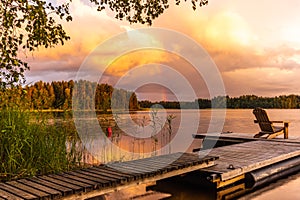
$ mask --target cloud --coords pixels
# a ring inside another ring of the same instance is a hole
[[[221,71],[228,71],[243,68],[271,67],[288,68],[293,66],[297,66],[299,52],[298,48],[294,47],[297,43],[284,43],[287,39],[294,40],[299,40],[299,37],[296,36],[300,29],[294,24],[286,25],[290,28],[279,30],[285,34],[285,36],[274,38],[273,47],[269,46],[269,41],[264,42],[264,35],[260,35],[262,30],[256,30],[252,21],[246,21],[247,17],[242,15],[241,13],[230,11],[230,9],[226,10],[224,6],[219,12],[205,13],[207,15],[195,14],[193,12],[187,13],[188,17],[193,14],[194,18],[191,17],[181,18],[183,24],[185,24],[182,29],[178,28],[178,30],[183,31],[195,39],[206,49],[217,64]],[[272,26],[277,22],[260,16],[263,21],[269,20],[271,22],[265,25]],[[274,34],[273,32],[269,32],[271,38]],[[162,20],[161,24],[168,26]],[[256,24],[260,24],[259,19]],[[172,15],[176,15],[176,13],[172,13]],[[287,21],[285,19],[282,23]]]
[[[236,1],[230,3],[218,1],[214,1],[209,5],[207,9],[193,12],[187,8],[177,8],[169,11],[169,17],[162,17],[156,24],[162,27],[171,27],[186,34],[195,40],[206,49],[216,64],[222,74],[228,94],[236,96],[244,94],[275,95],[294,93],[300,93],[297,90],[299,83],[298,78],[300,65],[300,41],[297,33],[299,32],[299,2],[287,3],[275,5],[270,1],[267,3],[247,2],[239,3]],[[170,19],[174,18],[180,12],[185,12],[176,23],[170,23]],[[270,7],[271,3],[274,7],[271,12],[266,12]]]
[[[218,14],[210,19],[204,30],[204,39],[209,43],[208,46],[212,47],[214,51],[219,50],[227,50],[231,48],[237,48],[245,46],[249,46],[253,41],[255,37],[247,23],[239,14],[230,12],[225,12]]]
[[[107,68],[106,73],[107,74],[109,74],[113,76],[122,76],[126,73],[131,69],[136,67],[153,63],[157,63],[157,64],[169,62],[170,56],[168,53],[161,51],[148,49],[150,50],[141,50],[132,52],[124,55],[118,58]],[[161,72],[160,71],[159,69],[155,67],[150,67],[152,68],[147,69],[147,75],[152,75],[152,76],[157,74]]]
[[[223,77],[227,92],[232,95],[239,95],[251,93],[265,95],[289,93],[297,93],[298,81],[300,58],[299,22],[300,18],[299,12],[300,2],[292,0],[276,4],[270,0],[262,2],[254,1],[234,1],[228,2],[215,0],[208,5],[193,12],[189,4],[182,2],[181,6],[172,6],[154,22],[154,27],[168,28],[184,34],[199,43],[209,54],[216,64]],[[31,72],[27,73],[28,77],[51,79],[51,77],[65,79],[73,76],[90,52],[103,42],[117,34],[126,32],[128,37],[132,39],[132,47],[140,43],[154,44],[165,49],[168,45],[168,35],[162,35],[158,38],[141,35],[138,31],[130,32],[130,30],[143,26],[139,25],[132,25],[114,19],[114,14],[108,11],[99,12],[85,0],[74,0],[71,4],[71,12],[75,20],[63,25],[72,38],[63,46],[58,46],[52,49],[41,49],[32,57],[28,55],[28,60],[32,67]],[[107,59],[114,61],[106,71],[102,80],[116,82],[124,75],[128,73],[128,77],[137,76],[137,72],[129,73],[134,67],[156,63],[171,66],[190,81],[198,96],[207,97],[207,90],[203,78],[197,89],[197,84],[201,79],[186,62],[172,55],[157,51],[133,51],[118,58],[118,46],[106,46],[95,61],[95,68],[105,61],[101,55],[106,54]],[[173,79],[159,67],[154,65],[138,72],[140,78],[154,76]],[[184,52],[197,58],[197,53],[192,49],[185,49]],[[180,45],[170,47],[177,49],[177,53],[182,51]],[[127,87],[133,87],[134,82],[128,83]],[[180,83],[175,82],[176,86],[180,88]],[[162,41],[159,45],[157,41]]]
[[[257,51],[252,48],[244,48],[239,51],[230,50],[222,52],[214,52],[210,54],[216,63],[219,68],[221,72],[233,71],[239,69],[258,68],[268,68],[291,69],[300,67],[300,51],[296,49],[290,47],[284,46],[278,46],[280,47],[269,49],[264,49],[260,51]]]
[[[158,100],[153,97],[153,93],[160,97],[163,94],[168,95],[169,98],[174,99],[174,94],[178,95],[176,99],[193,100],[197,97],[194,96],[209,96],[207,87],[200,73],[186,60],[177,55],[159,51],[154,51],[139,51],[132,54],[126,58],[119,59],[116,63],[113,63],[114,68],[109,68],[100,82],[105,82],[117,87],[137,92],[139,97],[144,99],[146,93],[150,95],[152,99]],[[160,85],[171,90],[173,94],[168,93],[164,90],[158,89],[152,85]],[[143,85],[149,85],[153,86],[152,90],[148,86],[142,90],[137,88],[143,88]],[[127,58],[131,58],[127,62]],[[122,67],[123,65],[127,67]]]
[[[107,15],[105,11],[101,12],[98,12],[95,7],[80,0],[73,0],[70,6],[70,11],[74,20],[70,22],[63,22],[63,26],[70,37],[71,35],[71,40],[66,41],[65,45],[47,49],[41,48],[32,55],[27,55],[27,60],[31,66],[31,71],[54,71],[77,70],[87,55],[98,45],[113,35],[119,33],[121,30],[119,22]],[[31,72],[27,74],[30,76]]]
[[[242,94],[255,94],[261,96],[270,96],[288,94],[297,94],[298,90],[296,86],[300,84],[300,81],[298,77],[300,72],[300,69],[291,70],[275,68],[262,68],[240,69],[236,69],[238,70],[223,73],[223,77],[226,85],[227,85],[227,90],[229,95],[234,96],[238,96]]]

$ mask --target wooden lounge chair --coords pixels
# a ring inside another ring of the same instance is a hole
[[[270,121],[266,111],[263,109],[259,108],[255,108],[253,111],[253,113],[255,116],[257,120],[254,120],[254,123],[258,123],[260,127],[261,131],[262,132],[260,132],[254,136],[254,138],[258,138],[264,135],[268,135],[266,137],[266,139],[271,139],[276,137],[281,134],[284,134],[284,138],[287,139],[288,137],[288,130],[289,122],[279,121]],[[280,123],[284,125],[282,126],[273,126],[274,123]]]

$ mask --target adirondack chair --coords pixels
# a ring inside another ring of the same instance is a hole
[[[281,134],[284,134],[284,139],[288,139],[288,130],[289,122],[279,121],[270,121],[266,111],[263,109],[259,108],[255,108],[253,111],[254,116],[255,114],[256,120],[254,120],[254,123],[258,123],[261,130],[259,133],[254,136],[254,138],[258,138],[264,135],[268,135],[264,138],[268,139],[271,139],[276,137]],[[284,125],[282,126],[276,126],[272,125],[275,123],[280,123]]]

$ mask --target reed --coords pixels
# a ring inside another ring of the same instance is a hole
[[[0,110],[0,180],[4,181],[27,177],[44,174],[59,172],[69,170],[79,166],[81,159],[81,149],[77,147],[78,139],[75,129],[71,123],[49,123],[48,119],[42,116],[41,113],[31,113],[27,110],[23,110],[17,107],[8,107]]]
[[[169,154],[171,153],[171,140],[173,132],[172,126],[172,122],[176,117],[175,115],[171,114],[167,116],[167,122],[166,122],[167,124],[168,138]]]

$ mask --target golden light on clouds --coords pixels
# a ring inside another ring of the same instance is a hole
[[[285,25],[281,32],[282,34],[283,39],[291,43],[297,44],[300,45],[300,23],[299,21],[299,26],[291,25]]]
[[[227,50],[228,48],[244,46],[250,45],[254,37],[250,29],[247,24],[238,14],[230,12],[225,12],[219,14],[214,17],[206,24],[205,33],[205,38],[209,44],[213,48],[221,50]]]
[[[107,69],[105,73],[114,76],[122,76],[133,68],[149,64],[158,64],[167,63],[170,59],[170,55],[166,52],[158,50],[154,50],[148,49],[150,50],[146,50],[134,51],[130,53],[124,55],[114,60]],[[148,75],[154,75],[160,72],[159,68],[155,67],[152,67],[147,70]]]
[[[223,77],[229,95],[256,94],[271,94],[293,93],[300,83],[299,75],[300,63],[300,1],[292,0],[275,4],[273,0],[267,0],[263,2],[257,0],[251,1],[233,1],[215,0],[210,2],[208,6],[193,11],[188,3],[184,3],[180,6],[173,6],[154,22],[154,27],[166,28],[185,34],[205,48],[217,65]],[[28,75],[28,81],[39,79],[45,80],[45,74],[47,74],[47,81],[56,80],[58,72],[68,71],[68,78],[74,77],[79,67],[89,53],[104,41],[118,34],[127,32],[133,43],[156,43],[155,38],[133,35],[128,31],[146,26],[129,24],[128,22],[115,20],[113,14],[107,11],[99,12],[85,0],[73,0],[70,7],[74,20],[70,23],[63,24],[72,39],[62,47],[58,46],[52,49],[41,49],[34,55],[34,59],[29,59],[32,66],[31,71]],[[110,55],[112,63],[105,73],[111,76],[121,76],[135,67],[155,63],[172,65],[177,61],[176,56],[157,51],[134,51],[117,58],[118,50],[114,46],[105,48],[106,53]],[[151,75],[163,73],[158,67],[152,65],[146,71]],[[186,76],[193,76],[193,72],[184,72]],[[101,64],[101,57],[94,61]],[[193,54],[192,48],[189,53]]]

